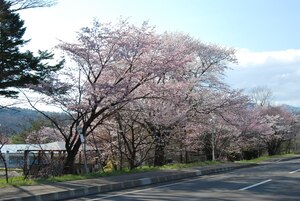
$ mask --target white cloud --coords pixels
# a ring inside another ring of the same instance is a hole
[[[264,52],[254,52],[247,49],[237,49],[237,53],[236,55],[239,61],[239,64],[233,67],[233,70],[227,72],[227,76],[226,81],[235,88],[244,89],[248,91],[257,86],[265,86],[271,89],[274,95],[274,102],[284,104],[290,104],[296,106],[300,106],[300,50],[292,49],[288,50]]]
[[[29,109],[33,109],[30,105],[26,97],[27,96],[30,100],[33,105],[38,109],[42,111],[57,112],[62,112],[62,109],[54,105],[48,104],[46,103],[45,99],[47,99],[47,97],[29,90],[22,90],[26,95],[26,96],[20,92],[18,95],[18,98],[14,99],[10,98],[0,97],[0,105],[4,107],[16,107]]]
[[[244,48],[238,48],[236,54],[237,57],[239,62],[239,66],[246,67],[254,66],[269,63],[279,62],[282,63],[290,63],[300,61],[300,49],[292,49],[280,51],[260,52],[254,52]]]

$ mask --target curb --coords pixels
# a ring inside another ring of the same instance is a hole
[[[277,163],[283,161],[287,161],[291,160],[300,159],[300,156],[293,156],[295,157],[280,158],[274,158],[267,161],[258,162],[257,164],[260,165],[264,165],[272,163]]]
[[[296,159],[300,159],[300,156],[294,156],[296,157],[292,157],[282,158],[276,161],[277,162],[283,161],[287,161]]]
[[[183,179],[193,177],[224,172],[242,168],[252,167],[258,164],[241,164],[237,166],[227,167],[222,167],[203,170],[195,170],[188,172],[184,172],[177,174],[165,176],[161,176],[127,181],[110,184],[101,185],[95,186],[85,187],[72,190],[68,190],[57,192],[53,192],[39,195],[35,195],[18,198],[12,198],[0,199],[2,201],[48,201],[68,199],[95,194],[125,189],[154,184]]]

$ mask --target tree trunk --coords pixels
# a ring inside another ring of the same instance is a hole
[[[165,146],[161,145],[155,145],[154,161],[154,166],[160,166],[164,165],[165,161],[165,157],[164,154],[165,156],[164,150]]]
[[[8,176],[7,163],[5,159],[5,158],[1,152],[0,153],[0,157],[2,160],[4,164],[5,170],[6,183],[8,183]]]
[[[165,149],[167,142],[167,136],[170,134],[166,131],[169,130],[164,126],[158,126],[148,122],[146,122],[149,129],[154,140],[154,146],[155,144],[154,153],[154,160],[153,165],[156,166],[161,166],[165,164]]]
[[[69,151],[66,159],[66,160],[64,164],[63,173],[66,174],[74,174],[75,172],[74,166],[75,162],[75,157],[77,153],[75,154],[73,150],[70,153]]]
[[[135,161],[135,160],[131,158],[131,159],[128,160],[129,164],[129,169],[132,170],[135,168],[136,168]]]
[[[268,148],[268,153],[270,156],[280,154],[280,150],[281,142],[280,140],[272,140],[269,144],[268,142],[267,150]]]
[[[136,151],[134,149],[134,145],[132,148],[132,150],[133,151],[129,152],[129,154],[127,158],[129,163],[129,169],[131,170],[137,167],[136,162]]]
[[[63,170],[63,174],[74,174],[76,173],[75,164],[76,155],[78,154],[81,143],[80,139],[78,139],[75,144],[73,148],[67,148],[67,153],[67,157],[65,161]],[[65,146],[67,147],[67,145]]]

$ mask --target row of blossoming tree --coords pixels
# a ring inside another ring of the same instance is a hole
[[[46,95],[44,102],[58,107],[65,113],[58,119],[52,117],[41,111],[43,115],[49,119],[59,135],[65,142],[67,156],[64,165],[64,173],[72,173],[76,156],[82,144],[79,134],[83,133],[89,143],[94,146],[104,166],[109,161],[117,168],[128,167],[132,169],[146,163],[156,166],[166,164],[167,155],[176,153],[180,156],[178,162],[185,162],[187,152],[200,152],[209,156],[213,159],[228,159],[233,160],[242,157],[243,152],[266,148],[270,154],[280,153],[280,145],[292,136],[292,128],[296,117],[279,107],[257,107],[250,103],[250,99],[239,91],[234,90],[227,86],[223,80],[225,71],[231,63],[237,63],[233,49],[211,44],[207,44],[181,33],[157,33],[154,28],[145,23],[140,26],[135,26],[122,18],[117,24],[109,23],[103,24],[95,20],[92,27],[82,29],[79,33],[76,43],[63,42],[58,46],[70,60],[60,72],[45,80],[39,86],[32,89]],[[36,109],[35,104],[31,103],[32,107]]]

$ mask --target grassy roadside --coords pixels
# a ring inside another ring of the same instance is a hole
[[[13,177],[9,178],[9,183],[7,184],[5,180],[5,178],[0,178],[0,188],[8,187],[13,186],[17,186],[34,185],[50,183],[56,182],[60,182],[78,180],[96,178],[100,177],[113,176],[121,175],[126,174],[130,174],[142,172],[154,171],[163,170],[180,169],[194,167],[213,165],[219,164],[222,162],[214,161],[204,161],[206,162],[201,162],[185,164],[171,164],[165,165],[161,167],[155,167],[143,166],[132,170],[126,169],[115,171],[111,170],[107,170],[104,172],[100,172],[92,173],[81,175],[65,175],[58,177],[52,177],[45,179],[30,179],[24,180],[22,176]]]
[[[30,179],[24,180],[22,176],[18,176],[9,178],[9,183],[7,184],[4,178],[0,178],[0,188],[8,187],[13,186],[18,186],[35,185],[51,183],[56,182],[60,182],[78,180],[96,178],[100,177],[113,176],[143,172],[154,171],[164,170],[179,169],[201,166],[216,165],[222,163],[217,161],[207,161],[205,162],[201,162],[185,164],[171,164],[165,165],[161,167],[154,167],[144,166],[137,168],[133,170],[126,169],[115,171],[111,170],[107,170],[104,172],[100,172],[92,173],[81,175],[65,175],[58,177],[52,177],[45,179]],[[237,163],[257,163],[268,160],[279,158],[285,158],[297,156],[300,156],[295,154],[287,154],[285,155],[264,156],[251,160],[247,160],[237,161]],[[19,169],[14,171],[20,171]]]
[[[269,160],[283,158],[287,158],[296,156],[300,156],[300,155],[294,154],[285,154],[283,155],[277,155],[269,156],[265,155],[258,158],[253,159],[249,160],[245,160],[237,161],[235,162],[242,163],[257,163]]]

